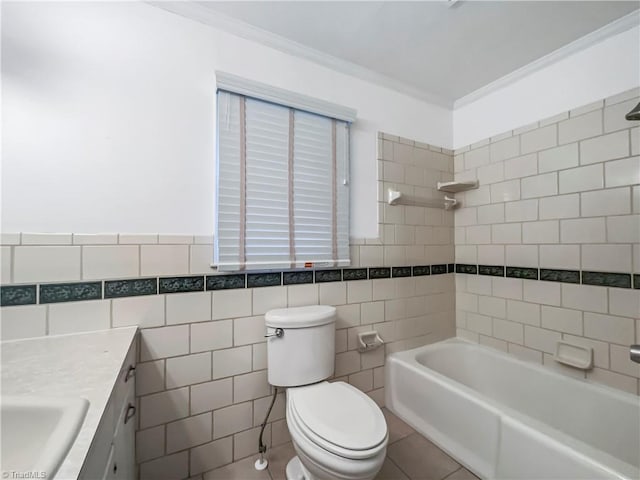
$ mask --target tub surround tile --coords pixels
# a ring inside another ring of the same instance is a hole
[[[145,278],[125,280],[121,280],[105,281],[104,294],[105,298],[129,297],[147,295],[156,295],[158,292],[158,280],[155,276],[151,278]]]
[[[189,277],[163,277],[159,278],[159,293],[172,293],[193,292],[204,291],[204,276],[193,276]]]
[[[407,267],[392,267],[392,277],[396,278],[397,277],[407,277],[411,276],[412,272],[412,270],[410,266],[405,266]]]
[[[439,275],[449,273],[447,264],[438,264],[436,265],[432,265],[431,268],[431,275]]]
[[[573,270],[540,269],[540,280],[556,282],[573,283],[580,284],[580,272]]]
[[[506,277],[526,279],[534,280],[538,280],[538,268],[516,267],[506,266]]]
[[[224,275],[211,275],[206,277],[206,290],[221,290],[230,289],[245,288],[246,284],[246,274],[226,274]]]
[[[415,266],[412,268],[412,272],[413,276],[423,276],[430,275],[431,273],[431,269],[429,265],[425,265],[427,266]]]
[[[368,272],[366,268],[351,268],[347,269],[343,269],[343,281],[360,280],[364,280],[368,279]]]
[[[40,304],[51,303],[56,303],[76,301],[87,300],[97,300],[102,299],[102,282],[80,282],[76,283],[56,284],[40,285]]]
[[[309,284],[314,282],[314,276],[313,271],[294,271],[292,272],[283,272],[283,285]]]
[[[381,267],[379,268],[369,268],[369,278],[372,279],[377,279],[390,278],[391,276],[391,269],[386,267]]]
[[[282,276],[281,272],[273,272],[269,273],[251,273],[247,274],[247,288],[252,288],[272,286],[278,286],[282,284]]]
[[[14,306],[36,304],[37,299],[36,286],[34,285],[16,285],[14,286],[4,286],[0,287],[0,306]]]
[[[478,274],[481,275],[492,276],[505,277],[505,266],[487,265],[478,265]]]
[[[325,270],[315,270],[315,283],[321,283],[342,281],[342,273],[340,269],[329,269]]]
[[[477,265],[465,264],[460,264],[456,263],[455,265],[456,269],[456,273],[476,274],[478,273],[478,269]]]
[[[582,284],[626,288],[631,288],[631,274],[614,273],[592,272],[586,271],[582,271]]]

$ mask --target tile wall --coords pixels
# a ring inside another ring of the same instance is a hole
[[[205,472],[256,453],[258,432],[272,393],[267,381],[263,313],[273,308],[321,303],[338,306],[335,377],[347,381],[384,404],[384,354],[436,341],[455,335],[454,305],[453,250],[453,212],[422,207],[380,205],[380,239],[370,240],[353,239],[351,249],[353,268],[298,274],[211,276],[212,238],[186,235],[68,234],[2,234],[1,339],[6,340],[137,325],[141,328],[137,382],[138,417],[137,454],[141,477],[150,479],[199,477]],[[378,140],[380,200],[389,186],[414,195],[436,196],[435,182],[453,178],[453,152],[381,133]],[[285,419],[284,396],[280,394],[265,433],[266,444],[277,445],[289,440]],[[363,354],[356,351],[356,333],[375,328],[386,342],[385,348]]]
[[[640,126],[623,118],[640,100],[640,91],[635,89],[485,140],[455,151],[455,180],[479,178],[480,188],[457,195],[464,206],[455,212],[455,245],[457,273],[456,278],[456,319],[458,336],[508,352],[522,359],[542,364],[566,374],[588,379],[634,393],[639,393],[640,366],[628,360],[628,345],[640,342],[640,163]],[[553,360],[556,342],[561,339],[593,348],[595,368],[587,372],[563,366]]]

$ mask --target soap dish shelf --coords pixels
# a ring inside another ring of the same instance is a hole
[[[593,348],[578,345],[563,341],[558,341],[556,344],[556,351],[554,356],[554,360],[560,363],[582,370],[590,370],[593,366]]]
[[[479,188],[479,180],[470,180],[468,181],[459,181],[441,182],[437,182],[437,190],[440,191],[450,193],[456,193]]]

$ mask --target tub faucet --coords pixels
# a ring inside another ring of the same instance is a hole
[[[631,361],[638,363],[640,363],[640,345],[631,345],[630,348],[630,357]]]

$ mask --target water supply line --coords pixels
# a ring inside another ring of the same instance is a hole
[[[268,461],[264,457],[265,452],[266,454],[267,448],[263,441],[263,434],[270,414],[274,405],[277,395],[278,391],[276,387],[274,387],[274,391],[272,399],[264,420],[261,426],[259,437],[259,449],[260,458],[256,460],[254,466],[256,470],[265,470],[268,466]]]

